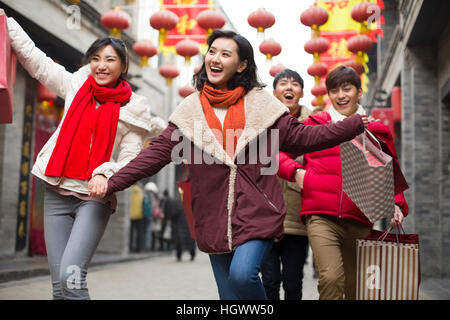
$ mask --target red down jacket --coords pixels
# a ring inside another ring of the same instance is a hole
[[[290,154],[283,152],[279,152],[279,176],[290,181],[295,181],[294,176],[296,168],[302,168],[306,170],[301,194],[302,198],[302,205],[300,215],[303,222],[306,215],[315,214],[325,214],[341,218],[351,218],[372,227],[372,224],[345,193],[342,186],[342,177],[340,157],[340,147],[336,146],[331,148],[306,154],[304,156],[304,166],[292,159],[297,155]],[[369,131],[374,134],[382,146],[384,152],[392,156],[394,163],[394,177],[395,189],[403,191],[408,188],[405,180],[401,172],[392,136],[387,126],[380,122],[371,122],[369,125]],[[331,122],[331,116],[326,112],[320,112],[303,121],[305,125],[317,125]],[[402,191],[395,194],[395,203],[401,208],[405,217],[408,213],[408,207]]]

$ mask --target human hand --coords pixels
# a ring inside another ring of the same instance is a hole
[[[306,171],[307,170],[301,169],[297,169],[294,177],[296,182],[300,189],[303,189],[303,182]]]
[[[99,198],[103,198],[106,194],[108,186],[108,182],[107,178],[103,175],[94,175],[89,181],[88,186],[89,196],[91,196]]]
[[[390,224],[392,228],[394,228],[398,225],[402,223],[404,216],[399,206],[397,205],[395,205],[395,211],[391,220]]]
[[[377,122],[378,120],[378,122],[382,120],[378,119],[377,119],[372,116],[369,116],[368,119],[369,123],[372,122]]]
[[[369,120],[367,116],[368,115],[360,115],[364,125],[365,130],[366,129],[368,129]]]

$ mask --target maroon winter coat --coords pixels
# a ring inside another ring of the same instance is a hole
[[[350,139],[363,132],[364,127],[360,115],[353,116],[340,123],[321,126],[306,126],[288,114],[288,109],[272,95],[264,90],[253,89],[245,96],[245,127],[238,141],[234,157],[230,158],[207,125],[197,93],[192,94],[181,103],[170,117],[168,127],[145,149],[133,160],[108,180],[108,194],[127,188],[136,181],[155,174],[171,161],[181,162],[180,156],[188,161],[191,183],[191,195],[197,241],[200,250],[209,253],[228,253],[246,241],[254,239],[280,239],[283,234],[283,224],[285,209],[281,187],[276,174],[277,168],[275,159],[279,149],[292,153],[300,154],[332,147]],[[261,169],[269,169],[269,174],[262,174]]]

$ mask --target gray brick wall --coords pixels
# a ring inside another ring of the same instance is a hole
[[[0,178],[1,182],[0,195],[0,258],[7,257],[15,255],[16,226],[17,222],[18,206],[18,193],[19,187],[23,129],[23,122],[25,102],[26,80],[25,70],[18,64],[16,78],[14,88],[14,98],[13,123],[9,124],[0,124],[0,149],[3,154],[0,169]]]
[[[439,104],[437,93],[438,84],[437,77],[436,52],[432,47],[418,46],[419,47],[407,48],[405,55],[405,64],[402,76],[402,80],[404,111],[402,130],[402,166],[405,170],[407,180],[411,187],[406,193],[409,205],[413,209],[405,224],[410,231],[419,233],[421,245],[421,258],[422,274],[432,276],[437,276],[441,274],[442,268],[442,232],[441,221],[439,184],[441,171],[440,154],[440,147],[438,142],[439,132],[439,118],[438,114]]]

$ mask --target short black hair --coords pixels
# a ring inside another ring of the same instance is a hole
[[[273,88],[276,89],[276,86],[278,82],[282,79],[291,79],[291,78],[296,82],[298,82],[301,86],[303,90],[304,88],[304,82],[302,78],[296,71],[289,69],[284,69],[284,70],[280,72],[277,74],[276,75],[273,82]]]
[[[326,85],[327,91],[337,88],[341,87],[342,85],[349,84],[353,85],[359,90],[361,87],[361,80],[359,75],[353,68],[344,66],[339,66],[334,69],[327,75],[325,83]]]
[[[122,80],[126,80],[127,76],[128,68],[128,60],[129,62],[128,54],[128,50],[125,43],[122,39],[111,37],[103,37],[99,38],[93,42],[86,52],[82,60],[83,65],[84,65],[90,62],[92,58],[98,50],[108,45],[111,45],[117,54],[121,61],[124,66],[126,66],[125,70],[120,77]]]
[[[234,40],[238,47],[238,53],[240,61],[244,61],[247,60],[247,67],[243,72],[235,74],[229,81],[227,85],[230,90],[234,89],[239,86],[242,86],[247,92],[256,87],[262,89],[265,85],[259,81],[257,74],[257,67],[254,58],[254,51],[249,41],[243,36],[232,31],[221,30],[217,29],[212,32],[207,41],[208,48],[207,52],[208,52],[213,42],[219,38],[226,38]],[[202,90],[204,85],[208,80],[204,61],[198,73],[194,74],[192,82],[194,86],[198,91]]]

